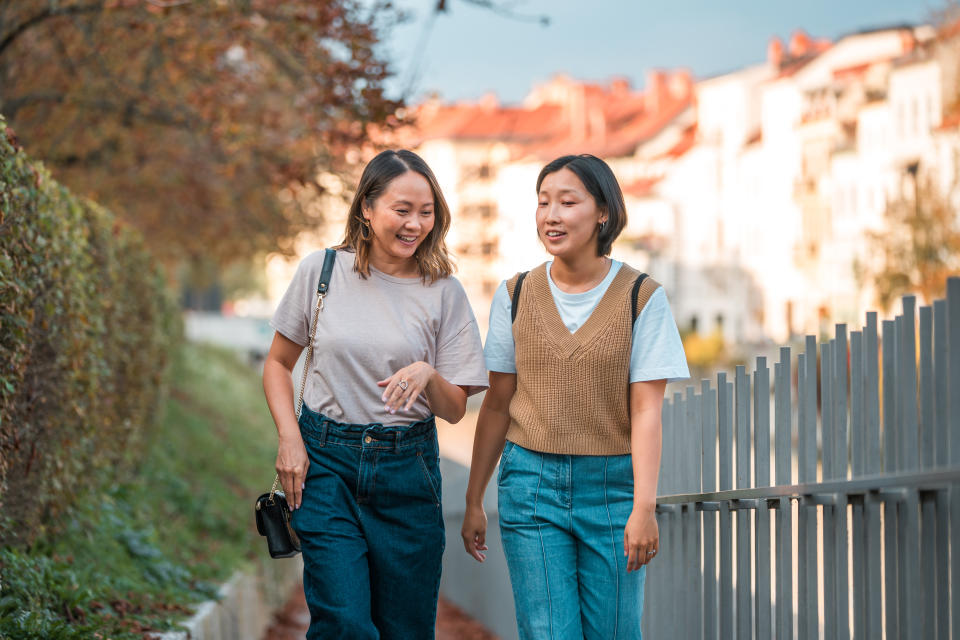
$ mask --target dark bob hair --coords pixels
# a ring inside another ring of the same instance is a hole
[[[410,150],[383,150],[367,164],[363,171],[348,214],[343,242],[336,248],[346,248],[355,252],[355,270],[364,278],[369,277],[369,256],[371,239],[364,232],[363,206],[371,206],[382,195],[392,180],[408,172],[418,173],[426,179],[433,193],[435,222],[433,228],[417,249],[414,255],[422,280],[431,282],[448,277],[454,271],[445,242],[445,237],[451,224],[451,214],[436,177],[423,159]]]
[[[536,183],[536,192],[539,194],[542,183],[546,176],[565,168],[570,170],[579,178],[598,206],[607,216],[606,223],[601,226],[597,235],[597,256],[609,255],[613,243],[625,227],[627,220],[626,210],[621,189],[610,167],[598,157],[588,154],[562,156],[552,161],[541,170]]]

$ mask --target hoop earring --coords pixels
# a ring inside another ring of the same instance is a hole
[[[369,240],[371,234],[371,230],[369,221],[361,216],[360,221],[360,235],[363,240]]]

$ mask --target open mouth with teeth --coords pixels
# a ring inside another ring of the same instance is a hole
[[[415,235],[411,236],[396,234],[396,237],[403,243],[408,245],[412,245],[416,243],[419,236]]]
[[[546,237],[554,239],[562,237],[566,235],[565,232],[554,230],[550,230],[544,233]]]

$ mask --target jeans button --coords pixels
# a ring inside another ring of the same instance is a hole
[[[368,444],[372,442],[372,437],[368,435],[364,437],[364,442]]]

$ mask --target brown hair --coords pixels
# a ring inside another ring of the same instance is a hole
[[[369,276],[370,237],[363,235],[365,221],[362,210],[364,205],[371,206],[384,191],[393,179],[411,170],[426,178],[433,194],[435,223],[431,231],[418,247],[414,255],[422,280],[432,282],[447,277],[452,274],[454,268],[448,254],[445,238],[450,226],[451,218],[449,208],[434,174],[422,158],[409,150],[386,150],[374,157],[365,167],[351,205],[347,219],[344,240],[337,248],[349,249],[355,252],[354,270],[364,278]]]

